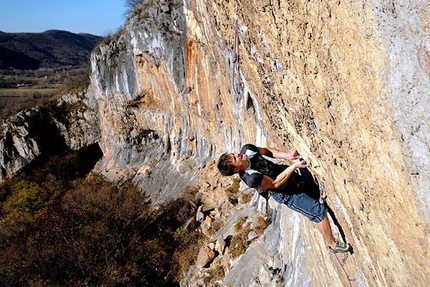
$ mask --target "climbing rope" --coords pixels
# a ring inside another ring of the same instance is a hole
[[[240,81],[236,83],[236,75],[238,80],[239,78],[239,49],[238,28],[238,4],[236,0],[235,6],[234,27],[235,31],[234,32],[234,46],[233,48],[231,60],[232,64],[232,77],[231,88],[231,92],[235,94],[235,95],[239,94],[240,85]]]
[[[345,253],[344,257],[342,258],[342,262],[339,258],[336,253],[334,254],[337,260],[346,276],[348,280],[350,286],[352,287],[352,283],[350,282],[356,282],[356,278],[352,277],[354,276],[349,275],[344,266],[348,257],[348,253]]]
[[[349,275],[345,268],[346,261],[348,258],[348,253],[345,253],[341,261],[338,256],[335,252],[334,254],[336,259],[340,265],[348,280],[350,286],[352,287],[352,283],[350,282],[356,282],[357,280],[353,276]],[[324,181],[319,181],[316,176],[311,173],[313,177],[314,182],[318,185],[319,189],[319,201],[321,204],[325,204],[327,196],[325,194],[325,185]],[[301,155],[300,156],[297,160],[303,161],[307,163],[306,159]],[[309,169],[309,165],[307,168]]]

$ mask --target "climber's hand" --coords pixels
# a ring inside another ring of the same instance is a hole
[[[306,168],[307,166],[307,162],[303,159],[300,160],[294,163],[295,167],[295,169],[300,168]]]

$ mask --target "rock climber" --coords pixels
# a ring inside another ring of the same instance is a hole
[[[246,144],[241,149],[240,153],[225,153],[220,156],[217,167],[222,175],[229,176],[238,173],[241,179],[251,188],[256,188],[259,193],[266,198],[271,197],[279,203],[287,205],[289,208],[302,214],[312,221],[316,223],[318,229],[321,233],[329,246],[329,250],[334,253],[346,253],[350,251],[350,245],[334,239],[329,221],[327,215],[328,208],[326,204],[319,201],[319,188],[306,168],[307,164],[303,159],[298,160],[300,155],[297,151],[287,152],[281,151],[274,148],[265,147],[260,147],[250,144]],[[264,157],[289,160],[297,160],[290,166],[275,163]],[[314,196],[317,192],[318,197]]]

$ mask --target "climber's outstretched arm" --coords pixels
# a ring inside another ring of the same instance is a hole
[[[259,188],[260,189],[264,190],[265,189],[277,189],[283,186],[287,181],[296,168],[305,168],[306,166],[306,162],[302,161],[297,161],[287,168],[274,179],[273,179],[266,175],[263,176],[263,179],[261,184]]]
[[[258,147],[260,154],[270,157],[275,158],[290,160],[294,160],[298,158],[299,156],[299,154],[297,150],[292,151],[288,152],[278,150],[278,149],[267,147]]]

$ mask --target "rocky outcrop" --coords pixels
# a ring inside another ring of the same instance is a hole
[[[83,120],[67,124],[63,121],[53,121],[69,146],[79,147],[98,138],[104,156],[95,168],[111,179],[120,182],[133,180],[156,206],[179,197],[191,186],[198,189],[202,205],[196,217],[207,240],[201,250],[198,263],[185,274],[182,286],[349,286],[347,273],[357,286],[425,286],[430,278],[429,245],[429,124],[429,54],[428,21],[430,17],[426,4],[409,1],[237,1],[239,53],[232,57],[235,35],[235,2],[226,0],[213,1],[145,0],[140,8],[133,12],[121,32],[107,44],[100,45],[92,56],[92,81],[85,101],[96,110],[97,124],[83,127],[94,119],[82,110],[74,114]],[[230,196],[232,186],[238,187],[234,178],[222,178],[215,169],[215,161],[224,151],[238,151],[241,145],[248,142],[287,150],[297,148],[307,160],[311,171],[325,184],[335,236],[351,243],[355,249],[345,266],[327,251],[322,237],[311,222],[270,200],[266,202],[248,188],[240,186],[243,197]],[[2,164],[4,169],[12,170],[38,154],[41,148],[23,131],[17,136],[5,136],[14,148],[3,152],[3,160],[14,156],[23,160],[15,166]]]
[[[97,124],[98,120],[95,107],[96,102],[86,97],[85,93],[73,95],[66,95],[49,105],[37,107],[23,111],[5,121],[1,126],[0,145],[0,163],[1,167],[0,172],[0,183],[6,178],[12,176],[21,170],[30,163],[39,158],[57,154],[68,149],[78,150],[82,148],[98,142],[99,138],[99,132]]]

